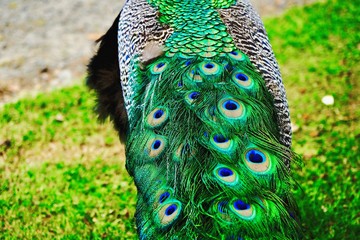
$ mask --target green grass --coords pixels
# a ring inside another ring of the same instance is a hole
[[[32,99],[25,99],[13,104],[5,105],[0,111],[0,239],[81,239],[85,238],[122,239],[136,239],[133,216],[136,197],[136,190],[124,167],[124,152],[110,123],[99,125],[91,110],[94,105],[94,96],[83,86],[75,86],[46,94],[42,94]],[[301,187],[295,192],[302,216],[305,232],[309,239],[356,239],[360,234],[359,164],[360,156],[360,90],[358,81],[360,74],[360,14],[359,1],[349,0],[331,1],[294,9],[282,16],[264,21],[280,64],[290,103],[292,119],[297,129],[293,136],[294,150],[303,155],[305,164],[302,170],[295,168],[294,173]],[[334,95],[335,105],[325,106],[321,101],[324,95]]]
[[[296,194],[307,234],[313,239],[357,239],[360,234],[360,207],[359,186],[360,142],[360,85],[359,81],[360,71],[360,14],[359,1],[344,0],[346,1],[329,1],[325,4],[317,4],[289,11],[285,16],[267,21],[268,31],[280,65],[287,90],[291,109],[292,122],[300,129],[294,133],[294,149],[304,156],[305,165],[302,171],[297,172],[297,179],[304,191],[298,190]],[[335,100],[335,104],[331,106],[322,105],[321,98],[326,95],[332,95]]]
[[[1,139],[0,154],[1,188],[0,201],[0,238],[28,239],[37,238],[43,239],[60,238],[81,239],[85,236],[97,238],[134,238],[133,216],[136,193],[132,182],[124,168],[124,152],[111,125],[107,123],[103,125],[98,124],[95,116],[91,110],[94,105],[93,98],[83,86],[76,86],[48,94],[43,94],[33,99],[23,100],[13,104],[6,105],[0,114]]]

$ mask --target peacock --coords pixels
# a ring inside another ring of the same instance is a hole
[[[248,1],[222,0],[127,0],[111,27],[104,36],[99,39],[100,45],[98,51],[88,65],[87,85],[97,93],[97,111],[100,119],[111,118],[126,149],[126,169],[133,178],[138,191],[135,217],[139,239],[299,239],[303,237],[300,225],[299,214],[292,192],[296,183],[291,176],[291,165],[300,161],[298,155],[291,150],[291,125],[286,95],[277,63],[261,19]]]

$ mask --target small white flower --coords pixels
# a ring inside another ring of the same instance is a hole
[[[292,132],[294,133],[298,131],[300,128],[299,126],[293,123],[291,123]]]
[[[331,95],[327,95],[322,98],[322,102],[326,105],[333,105],[334,103],[334,97]]]

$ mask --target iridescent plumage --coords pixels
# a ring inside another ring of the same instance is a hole
[[[123,97],[125,109],[120,114],[128,119],[124,127],[117,129],[126,129],[126,166],[138,189],[136,220],[140,239],[299,239],[299,226],[294,217],[296,209],[291,192],[293,183],[290,176],[290,164],[297,156],[290,150],[291,140],[290,122],[285,93],[278,67],[261,21],[248,2],[227,0],[128,0],[119,16],[118,25],[118,58]],[[99,57],[95,56],[90,65],[89,85],[98,90],[101,108],[105,106],[101,98],[105,91],[99,87],[101,80],[96,79],[97,71],[94,62]],[[98,54],[106,51],[106,46],[112,45],[104,40]],[[116,126],[122,125],[116,122],[119,114],[113,111],[108,114],[115,119]],[[117,21],[105,37],[113,34]]]

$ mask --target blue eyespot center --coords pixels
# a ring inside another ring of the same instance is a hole
[[[238,103],[234,102],[236,101],[229,100],[227,101],[225,101],[224,104],[224,108],[231,111],[233,110],[237,110],[239,107]]]
[[[182,81],[179,81],[178,83],[178,87],[182,87],[183,85]]]
[[[238,53],[239,52],[233,51],[229,53],[235,56],[239,55],[238,54]]]
[[[247,153],[247,157],[248,161],[252,162],[253,163],[263,163],[265,160],[265,156],[260,152],[256,150],[251,150]]]
[[[219,169],[218,173],[220,177],[228,177],[233,175],[234,174],[232,170],[228,168],[222,168],[220,169]]]
[[[215,135],[214,137],[214,141],[217,143],[224,143],[228,141],[228,139],[227,139],[222,135],[218,134],[220,135]]]
[[[185,62],[185,66],[189,66],[191,63],[191,61],[189,60]]]
[[[214,68],[216,66],[212,63],[207,63],[206,65],[205,63],[205,68],[210,69]]]
[[[161,62],[157,64],[156,67],[159,68],[163,67],[165,64],[166,63]]]
[[[158,110],[154,113],[154,118],[157,119],[161,118],[163,116],[164,112],[164,111],[160,109]]]
[[[198,92],[193,92],[189,94],[189,98],[193,100],[197,99],[199,97],[200,93]]]
[[[250,205],[240,200],[238,200],[234,202],[234,208],[237,210],[245,210],[250,209]]]
[[[165,192],[161,194],[159,198],[159,203],[163,203],[164,202],[170,197],[170,193],[169,192]]]
[[[152,146],[153,149],[155,150],[159,149],[162,143],[160,140],[156,140],[156,142],[155,140]]]
[[[240,81],[247,81],[248,80],[248,76],[242,73],[237,73],[236,75],[236,79]]]
[[[177,209],[177,205],[175,204],[173,204],[168,207],[167,208],[165,211],[165,215],[168,216],[172,215]]]

